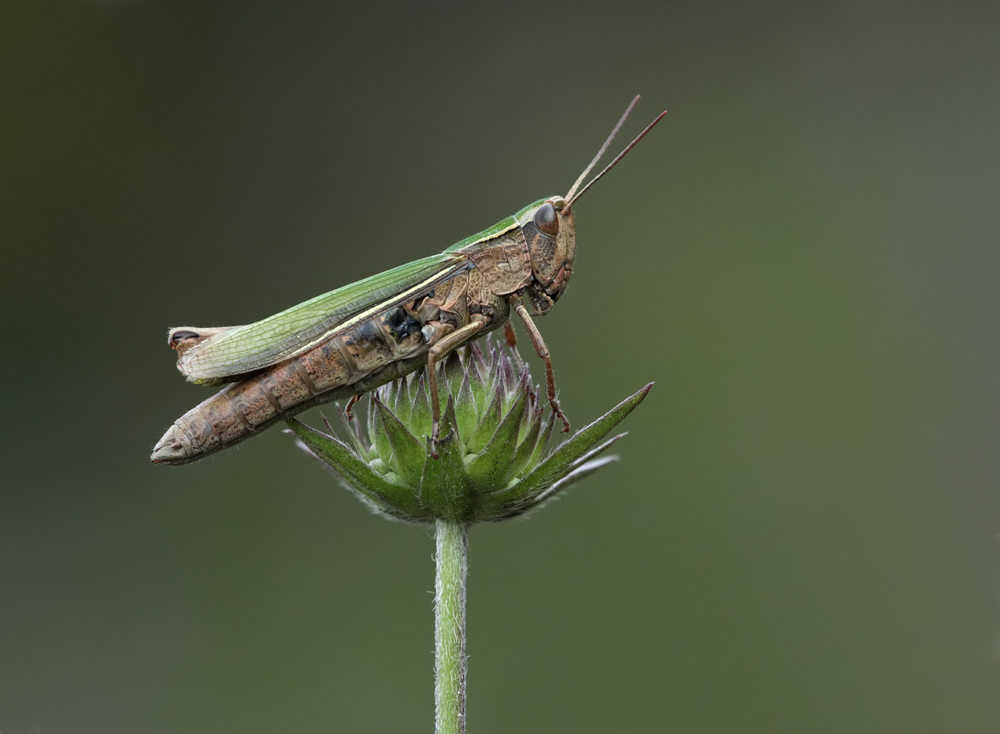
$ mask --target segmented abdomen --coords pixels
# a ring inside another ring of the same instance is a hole
[[[350,396],[393,380],[414,370],[426,361],[427,348],[418,322],[402,309],[398,308],[366,320],[318,345],[306,353],[229,385],[176,420],[172,430],[184,450],[183,455],[164,463],[185,463],[236,443],[276,423],[313,406]]]

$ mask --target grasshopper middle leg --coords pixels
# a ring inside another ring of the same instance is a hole
[[[362,396],[360,395],[353,395],[349,400],[346,407],[344,411],[345,416],[349,421],[353,421],[353,415],[352,410],[356,403],[360,401]]]

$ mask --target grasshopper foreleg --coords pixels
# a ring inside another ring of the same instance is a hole
[[[536,327],[523,303],[518,302],[514,305],[516,311],[524,323],[534,347],[539,357],[544,360],[546,371],[546,380],[547,396],[554,413],[563,423],[563,433],[570,431],[570,423],[562,411],[557,401],[554,374],[550,355],[540,331]]]
[[[506,343],[514,356],[520,372],[525,372],[525,364],[517,348],[517,337],[511,322],[509,319],[504,322],[504,334]]]
[[[440,427],[440,416],[441,412],[438,387],[437,364],[453,350],[470,339],[475,334],[483,328],[484,322],[481,316],[476,315],[470,323],[442,337],[429,348],[428,355],[427,368],[430,391],[432,418],[431,447],[431,454],[434,458],[438,458],[436,448]]]

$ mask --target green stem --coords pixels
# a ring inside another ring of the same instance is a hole
[[[438,519],[436,523],[436,568],[435,615],[436,659],[435,674],[436,734],[465,734],[466,692],[465,618],[468,543],[466,526]]]

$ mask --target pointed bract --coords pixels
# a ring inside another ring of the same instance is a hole
[[[405,425],[379,400],[375,403],[379,422],[375,431],[384,433],[390,445],[393,456],[393,466],[396,472],[404,482],[411,486],[419,483],[422,474],[421,470],[424,453],[424,446],[408,431]]]
[[[438,375],[441,397],[446,400],[434,457],[430,443],[431,416],[427,381],[423,374],[385,385],[369,394],[366,419],[367,436],[362,436],[360,417],[344,422],[351,442],[347,443],[292,419],[287,423],[304,450],[327,466],[351,491],[376,511],[389,517],[421,523],[441,519],[468,524],[516,517],[539,507],[585,476],[614,461],[616,457],[595,458],[625,434],[601,442],[648,394],[651,383],[545,455],[556,421],[547,404],[532,385],[527,369],[512,363],[506,351],[486,340],[485,349],[475,343],[448,357]]]

